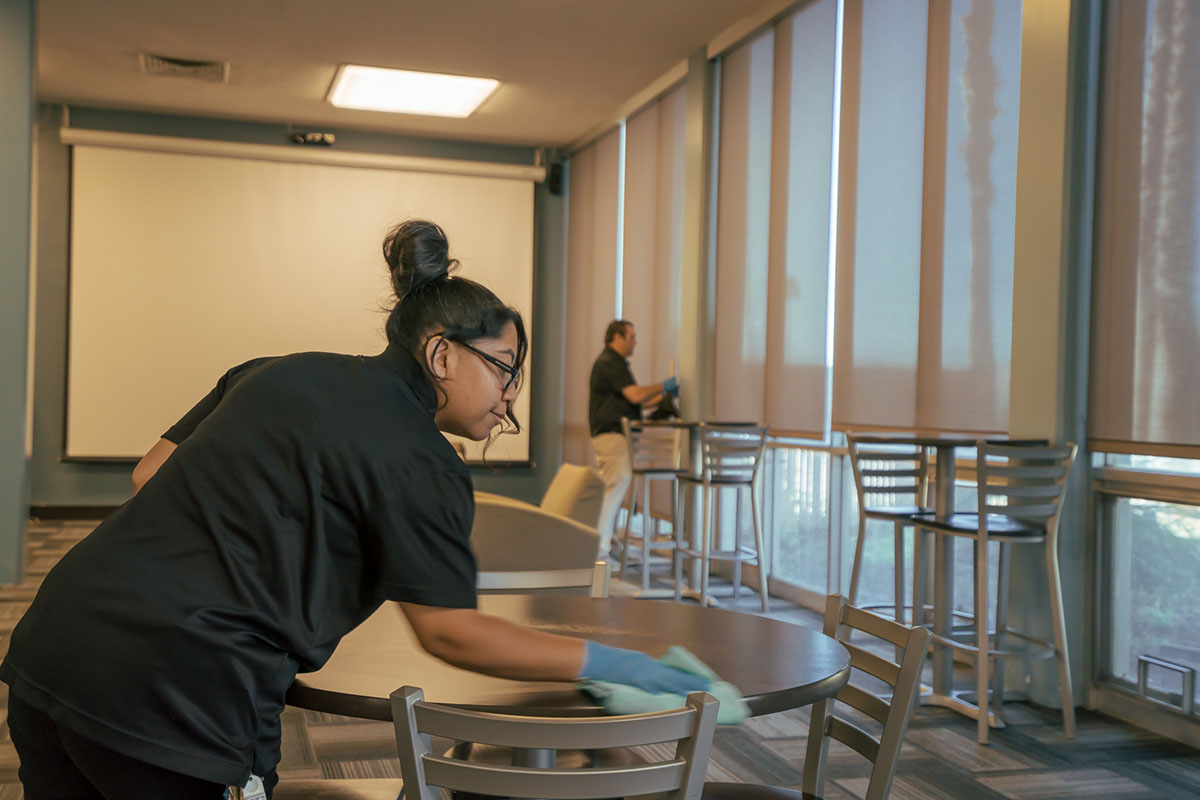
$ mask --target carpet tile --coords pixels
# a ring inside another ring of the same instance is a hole
[[[1200,800],[1200,751],[1083,708],[1078,711],[1078,734],[1074,742],[1064,739],[1059,712],[1027,703],[1006,704],[1007,729],[993,731],[988,747],[975,743],[975,723],[943,708],[920,707],[913,717],[901,754],[890,800],[1066,800],[1073,798],[1136,800]],[[282,716],[282,756],[278,771],[283,782],[400,777],[391,725],[288,707]],[[713,781],[761,783],[800,789],[808,734],[808,710],[802,709],[748,720],[743,726],[718,728],[706,777]],[[28,528],[26,574],[20,584],[0,586],[0,648],[7,648],[10,632],[29,605],[42,578],[52,565],[95,525],[74,521],[59,523],[32,521]],[[866,794],[871,765],[851,749],[834,742],[829,746],[825,800],[861,800]],[[22,800],[17,758],[5,724],[0,723],[0,800]],[[819,628],[819,615],[772,597],[770,617]],[[719,601],[723,607],[755,614],[759,608],[756,594],[745,591],[735,604],[729,597]],[[631,594],[637,587],[615,580],[613,594]],[[665,563],[652,571],[660,586],[667,573]],[[7,692],[0,689],[0,721],[7,706]],[[647,754],[663,756],[664,746],[641,748]],[[729,589],[717,581],[714,595]]]

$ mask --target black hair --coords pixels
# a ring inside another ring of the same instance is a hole
[[[628,328],[632,323],[627,320],[620,319],[611,321],[606,329],[604,342],[607,346],[617,335],[626,336]]]
[[[524,322],[519,312],[501,301],[491,290],[476,282],[450,273],[460,265],[457,259],[450,259],[447,237],[440,226],[426,220],[412,219],[396,224],[383,240],[383,256],[389,270],[395,302],[389,313],[385,328],[388,342],[410,353],[417,359],[431,384],[444,397],[438,381],[431,371],[425,355],[425,346],[430,336],[439,335],[449,340],[471,344],[479,340],[499,338],[509,323],[515,327],[518,345],[513,366],[521,369],[527,354],[528,343]],[[517,432],[521,428],[510,407],[506,416]]]

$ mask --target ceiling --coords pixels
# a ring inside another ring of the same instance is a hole
[[[325,0],[37,0],[38,51],[37,84],[39,100],[89,106],[273,122],[516,144],[563,146],[612,118],[622,104],[739,20],[781,4],[774,0]],[[336,109],[324,101],[338,65],[346,62],[498,78],[502,85],[470,118],[454,119]],[[179,58],[228,61],[229,81],[223,84],[175,76],[145,76],[139,70],[139,51]]]

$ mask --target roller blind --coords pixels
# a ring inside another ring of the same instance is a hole
[[[686,100],[685,87],[680,86],[627,121],[625,147],[625,190],[623,239],[622,316],[637,325],[639,344],[631,359],[631,367],[640,383],[650,383],[665,378],[677,356],[680,320],[683,230],[683,166]]]
[[[860,424],[911,427],[915,419],[917,346],[920,298],[921,219],[927,10],[924,4],[860,3],[846,2],[840,195],[836,325],[834,359],[833,426],[844,427]]]
[[[1089,437],[1092,450],[1200,457],[1200,373],[1194,366],[1200,347],[1200,255],[1198,249],[1200,201],[1200,5],[1182,0],[1128,0],[1108,7],[1098,197],[1097,246],[1091,358]]]
[[[949,4],[931,4],[926,129],[926,169],[916,427],[926,429],[1007,431],[1011,343],[1017,142],[1019,110],[1021,3],[958,0]]]
[[[765,361],[764,420],[775,431],[819,437],[824,433],[827,377],[826,352],[827,307],[831,214],[831,184],[834,160],[833,124],[835,107],[837,0],[816,0],[775,26],[774,89],[772,123],[770,211]]]
[[[1007,430],[1011,334],[1016,145],[1020,56],[1020,4],[981,0],[923,4],[864,3],[846,2],[834,381],[833,427],[841,429],[879,427],[990,431]]]
[[[592,461],[588,423],[588,382],[592,364],[602,348],[605,326],[614,318],[616,302],[616,268],[620,138],[617,129],[571,157],[569,176],[569,200],[565,364],[563,458],[567,463],[586,464]]]
[[[761,421],[764,416],[764,404],[770,203],[772,117],[775,31],[769,31],[726,55],[721,62],[719,158],[717,204],[715,328],[716,333],[714,415],[721,420]]]

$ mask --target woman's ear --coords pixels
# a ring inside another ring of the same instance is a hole
[[[435,336],[428,340],[425,347],[425,357],[430,371],[437,380],[444,380],[448,374],[449,348],[446,339],[442,336]]]

